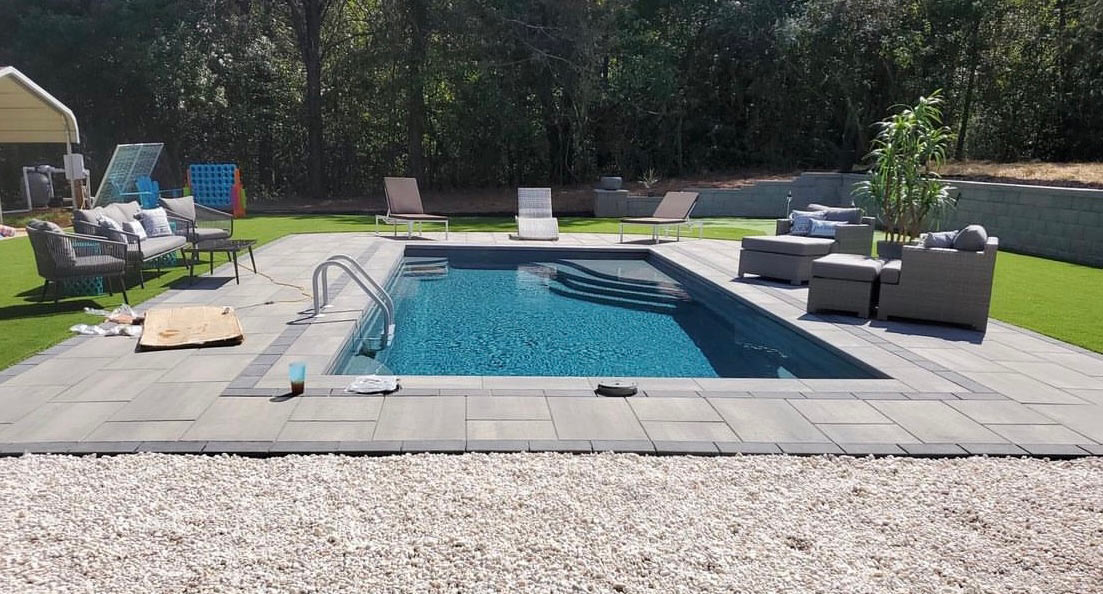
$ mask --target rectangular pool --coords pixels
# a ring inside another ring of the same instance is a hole
[[[377,311],[369,314],[346,344],[332,372],[339,374],[389,373],[403,375],[650,377],[839,378],[859,379],[885,377],[873,369],[701,280],[643,252],[601,252],[570,250],[431,249],[410,247],[387,285],[396,303],[396,334],[392,343],[379,350],[376,338],[382,324]]]

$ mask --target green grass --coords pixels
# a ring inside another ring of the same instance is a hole
[[[1026,256],[1001,252],[998,258],[992,310],[993,317],[1103,353],[1103,316],[1099,315],[1099,303],[1103,303],[1103,270]],[[68,337],[70,326],[80,323],[95,323],[97,319],[82,312],[84,307],[113,308],[122,302],[121,295],[63,299],[56,307],[51,300],[39,302],[42,282],[36,272],[32,253],[26,237],[0,241],[0,369],[17,362]],[[256,239],[262,244],[291,233],[371,231],[368,217],[357,215],[295,215],[291,216],[259,216],[235,221],[235,236]],[[736,240],[748,235],[772,233],[774,221],[759,219],[708,219],[704,234],[708,238]],[[186,269],[178,266],[164,269],[159,275],[156,270],[146,270],[146,288],[128,287],[131,304],[137,304],[175,285],[186,286]],[[512,218],[467,217],[452,219],[451,229],[457,231],[514,231],[515,224]],[[617,233],[616,219],[561,218],[561,232]],[[648,234],[646,228],[629,228],[633,234]],[[216,257],[216,264],[225,259]]]

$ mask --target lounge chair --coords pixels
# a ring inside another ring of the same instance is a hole
[[[517,239],[536,240],[558,240],[558,221],[552,215],[551,188],[518,188],[518,214],[516,218],[518,233],[513,237]]]
[[[445,238],[448,239],[448,217],[424,213],[416,178],[385,177],[384,181],[388,210],[386,215],[375,215],[376,234],[378,234],[378,228],[380,221],[390,225],[395,225],[395,236],[397,236],[397,225],[402,224],[407,225],[408,237],[413,237],[414,225],[418,224],[419,235],[421,231],[421,225],[425,222],[445,224]]]
[[[680,230],[682,226],[692,227],[697,226],[700,239],[703,233],[703,224],[699,221],[693,221],[689,218],[698,198],[698,192],[667,192],[651,217],[638,217],[622,218],[619,225],[620,241],[623,242],[625,224],[634,225],[643,225],[652,227],[652,240],[658,244],[660,231],[665,228],[674,227],[677,234],[676,239],[680,241]]]
[[[127,267],[128,245],[97,236],[65,233],[55,224],[35,219],[27,223],[26,229],[35,259],[38,273],[44,280],[42,299],[45,299],[51,282],[55,283],[54,300],[56,305],[61,291],[60,282],[87,278],[103,278],[110,294],[112,281],[118,277],[125,303],[128,302],[125,284],[125,275]]]

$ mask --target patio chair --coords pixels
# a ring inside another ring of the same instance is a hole
[[[388,207],[386,215],[374,215],[377,236],[380,220],[386,224],[395,226],[395,236],[397,236],[397,225],[403,224],[407,225],[408,237],[413,237],[414,225],[418,225],[419,235],[421,231],[421,225],[426,222],[435,223],[443,223],[445,227],[445,239],[448,239],[449,223],[448,217],[424,213],[416,178],[384,177],[386,198]]]
[[[619,224],[620,242],[623,242],[625,224],[649,226],[652,228],[652,238],[654,243],[658,243],[660,231],[674,226],[677,234],[676,240],[680,240],[680,229],[684,226],[692,227],[697,226],[699,234],[699,240],[703,235],[703,224],[699,221],[692,221],[689,217],[696,204],[699,194],[695,192],[667,192],[651,217],[636,217],[622,218]]]
[[[108,293],[112,294],[111,282],[118,277],[124,301],[128,303],[125,284],[125,277],[127,266],[127,244],[89,235],[64,233],[56,224],[35,219],[27,223],[26,229],[32,248],[38,273],[44,280],[42,299],[46,298],[50,283],[54,283],[54,304],[58,302],[61,290],[59,284],[63,281],[100,277],[105,279]]]
[[[195,203],[193,196],[184,196],[177,198],[158,198],[159,205],[164,208],[171,221],[177,224],[178,231],[182,226],[184,235],[190,243],[194,244],[204,241],[230,238],[233,233],[234,214]]]
[[[533,240],[558,240],[558,220],[552,216],[551,188],[518,188],[518,214],[516,218],[518,233],[512,237],[516,239]]]
[[[943,248],[930,248],[908,245],[903,247],[901,260],[889,260],[881,271],[877,318],[885,321],[892,316],[966,325],[984,333],[987,325],[998,245],[998,237],[987,237],[982,250]]]

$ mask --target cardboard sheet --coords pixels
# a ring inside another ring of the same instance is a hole
[[[140,350],[150,350],[192,347],[233,345],[242,343],[244,339],[243,329],[232,307],[218,306],[187,306],[183,307],[157,308],[146,311],[144,329],[139,344]]]

